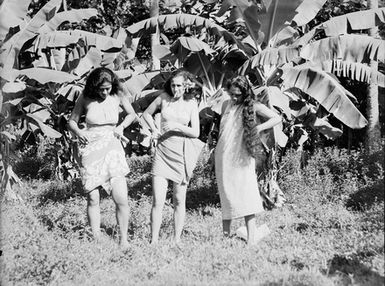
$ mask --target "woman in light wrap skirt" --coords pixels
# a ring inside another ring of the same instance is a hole
[[[151,243],[156,244],[159,238],[159,234],[162,218],[162,212],[166,197],[168,181],[173,183],[174,227],[174,239],[176,243],[179,243],[184,223],[185,213],[186,189],[202,147],[205,144],[197,138],[199,135],[199,115],[197,101],[186,91],[195,85],[193,77],[191,74],[185,71],[178,71],[165,83],[164,92],[157,97],[143,113],[143,117],[148,124],[152,133],[152,137],[157,139],[157,144],[153,160],[152,173],[152,178],[153,200],[151,214]],[[161,119],[159,128],[154,124],[153,115],[160,110]]]

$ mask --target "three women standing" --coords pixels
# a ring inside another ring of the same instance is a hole
[[[84,91],[77,101],[69,121],[69,129],[76,135],[80,145],[81,171],[83,185],[88,197],[87,212],[94,238],[100,238],[100,223],[99,188],[103,187],[107,190],[111,190],[112,197],[116,205],[116,215],[120,231],[120,245],[127,246],[128,219],[129,215],[127,187],[125,176],[129,171],[124,151],[119,140],[124,128],[128,127],[136,118],[136,114],[124,93],[117,77],[112,71],[106,68],[95,68],[88,77]],[[152,131],[152,137],[158,140],[153,160],[152,175],[153,202],[151,212],[151,243],[158,243],[163,209],[170,180],[173,185],[174,225],[174,241],[179,243],[183,227],[186,210],[186,190],[198,157],[204,144],[198,138],[200,128],[198,106],[193,94],[187,92],[195,83],[192,75],[185,71],[178,71],[166,82],[163,93],[155,99],[143,113],[143,117]],[[231,219],[244,217],[248,233],[247,242],[254,245],[256,234],[255,214],[263,211],[262,201],[258,189],[253,148],[250,144],[258,139],[261,132],[279,123],[281,119],[277,114],[261,103],[253,99],[251,87],[246,77],[239,76],[232,79],[227,86],[231,99],[223,103],[219,140],[215,152],[215,170],[221,202],[223,221],[223,231],[226,236],[230,233]],[[268,118],[265,122],[252,125],[246,124],[245,116],[251,108],[252,116]],[[120,106],[128,113],[125,119],[118,125]],[[160,110],[161,119],[160,126],[156,126],[153,115]],[[85,116],[86,128],[81,129],[78,124],[81,116]]]

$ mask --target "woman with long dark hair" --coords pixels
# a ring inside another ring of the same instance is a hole
[[[255,160],[258,150],[258,142],[261,132],[278,124],[281,120],[280,116],[265,105],[258,101],[251,89],[251,86],[246,76],[236,76],[227,83],[227,90],[231,98],[223,103],[221,116],[219,137],[215,151],[215,171],[220,198],[222,212],[223,226],[223,232],[226,237],[230,234],[231,219],[244,217],[247,230],[247,240],[248,244],[255,244],[257,239],[255,214],[263,211],[262,201],[258,189],[257,177],[255,171]],[[263,117],[268,119],[263,123],[256,119]]]
[[[80,169],[83,187],[88,196],[87,211],[88,217],[92,232],[95,239],[100,239],[101,235],[100,228],[100,208],[99,203],[100,197],[99,190],[102,186],[112,197],[116,205],[116,216],[120,233],[120,245],[125,248],[128,244],[127,237],[129,212],[127,186],[125,177],[129,171],[124,150],[120,141],[123,134],[123,130],[135,120],[137,116],[128,99],[123,88],[114,72],[107,68],[101,67],[95,69],[88,75],[83,93],[77,100],[68,123],[69,130],[73,132],[78,140],[80,163]],[[121,106],[127,115],[122,122],[118,124]],[[80,128],[79,121],[84,115],[86,128]]]

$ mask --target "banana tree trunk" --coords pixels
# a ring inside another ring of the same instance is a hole
[[[367,117],[368,121],[366,141],[366,150],[370,153],[376,150],[380,142],[381,136],[379,121],[379,112],[378,89],[378,85],[376,73],[378,72],[378,64],[375,60],[370,62],[371,72],[371,80],[368,88],[367,107]],[[368,0],[368,9],[374,9],[378,8],[378,0]],[[368,34],[372,37],[378,36],[378,28],[371,28]]]
[[[156,33],[152,34],[151,37],[152,57],[152,70],[160,70],[160,60],[155,56],[153,47],[160,44],[160,42],[159,37],[160,39],[159,32],[159,27],[156,28]],[[150,17],[155,17],[159,16],[159,0],[150,0]]]

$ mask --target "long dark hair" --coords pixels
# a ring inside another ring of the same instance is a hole
[[[193,87],[185,89],[185,91],[183,97],[185,100],[189,100],[197,97],[201,95],[202,90],[201,85],[199,85],[194,75],[189,72],[185,70],[178,70],[173,73],[163,85],[163,89],[167,92],[169,96],[174,97],[174,94],[172,93],[171,86],[171,80],[177,77],[183,77],[185,83],[190,82],[193,86]]]
[[[243,127],[244,129],[243,138],[246,148],[251,156],[255,158],[259,155],[260,149],[260,142],[252,140],[252,130],[255,125],[260,123],[260,121],[255,114],[254,105],[258,100],[252,89],[251,83],[246,76],[237,76],[227,81],[227,89],[231,89],[231,86],[239,88],[242,93],[242,97],[239,104],[243,104]]]
[[[249,81],[246,76],[235,76],[235,77],[227,81],[226,87],[228,91],[232,86],[238,88],[239,88],[242,94],[239,104],[243,104],[245,103],[245,99],[253,95],[252,88],[251,90],[251,85],[249,82]]]
[[[98,67],[91,71],[87,78],[84,90],[83,91],[84,97],[91,99],[95,99],[96,100],[101,99],[97,90],[102,83],[106,82],[111,83],[112,87],[111,94],[117,94],[124,89],[123,88],[116,74],[111,70],[105,67]]]

